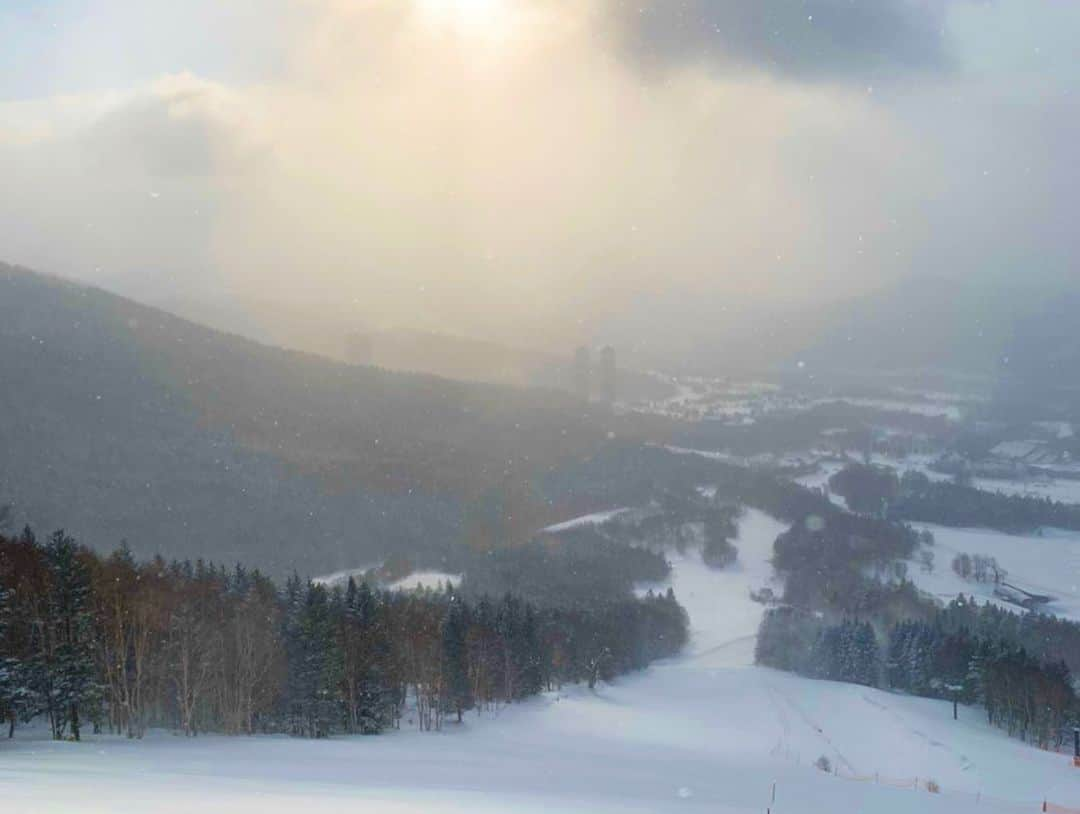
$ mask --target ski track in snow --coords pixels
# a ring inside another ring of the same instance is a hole
[[[986,726],[981,710],[961,708],[961,720],[953,723],[950,703],[890,694],[859,686],[812,680],[752,665],[755,635],[764,607],[749,600],[749,591],[771,583],[771,544],[784,525],[754,510],[740,520],[738,566],[718,572],[705,567],[696,551],[671,555],[673,570],[669,583],[691,616],[692,638],[684,654],[592,691],[576,686],[450,726],[440,733],[395,732],[382,736],[309,741],[278,737],[236,738],[205,736],[189,739],[154,731],[143,743],[99,736],[83,744],[55,743],[21,734],[13,743],[0,743],[0,798],[3,812],[211,812],[281,814],[302,808],[306,814],[355,811],[492,814],[506,812],[692,812],[802,814],[934,812],[981,814],[995,809],[957,792],[979,793],[1027,803],[1034,814],[1044,797],[1062,804],[1080,804],[1080,775],[1064,756],[1040,752]],[[851,774],[938,780],[945,793],[937,795],[825,775],[810,766],[822,754]]]

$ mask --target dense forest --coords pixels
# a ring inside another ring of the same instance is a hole
[[[535,604],[514,594],[468,596],[450,589],[394,593],[351,580],[337,589],[292,577],[281,588],[257,571],[196,562],[137,561],[125,547],[101,557],[59,531],[43,543],[26,530],[15,538],[0,537],[0,714],[13,734],[16,724],[44,715],[55,737],[78,738],[87,727],[140,737],[148,727],[165,727],[191,735],[208,731],[228,733],[281,732],[316,738],[338,733],[375,733],[405,724],[433,730],[470,710],[514,702],[567,682],[587,682],[590,686],[679,651],[687,639],[688,619],[673,595],[610,595],[583,602]]]
[[[829,479],[829,489],[845,498],[852,511],[878,515],[901,521],[935,523],[941,525],[960,527],[986,527],[1010,533],[1030,532],[1044,526],[1080,530],[1080,506],[1032,496],[1012,495],[984,490],[953,481],[934,481],[919,471],[908,471],[899,477],[893,468],[852,463]]]
[[[921,696],[982,704],[989,723],[1043,748],[1061,747],[1070,728],[1080,721],[1080,701],[1074,689],[1068,665],[1062,660],[1042,660],[1009,638],[997,635],[993,624],[978,624],[978,618],[989,606],[979,606],[960,598],[929,621],[903,620],[888,628],[881,645],[871,623],[849,619],[830,625],[817,615],[788,606],[768,610],[762,622],[755,654],[758,663],[818,678],[884,687]],[[977,621],[973,627],[956,624],[957,615]]]
[[[891,469],[854,465],[833,476],[829,486],[847,498],[850,507],[864,514],[837,512],[789,517],[793,525],[775,541],[773,565],[785,581],[783,604],[768,609],[760,627],[756,653],[758,663],[814,677],[884,687],[923,696],[982,704],[991,723],[1043,747],[1060,746],[1068,726],[1080,721],[1080,707],[1069,672],[1080,670],[1080,624],[1036,613],[1018,614],[961,597],[942,608],[908,581],[905,566],[919,546],[928,542],[927,535],[893,519],[888,496],[903,492],[912,478],[899,479]]]
[[[844,513],[821,494],[770,472],[735,465],[696,454],[680,454],[659,446],[617,441],[604,446],[590,455],[546,473],[540,482],[540,492],[545,499],[562,506],[572,507],[574,514],[615,506],[642,505],[659,497],[675,502],[683,509],[700,504],[699,487],[708,486],[715,490],[715,502],[750,506],[790,522],[810,514],[825,517]]]
[[[561,532],[556,536],[542,536],[524,545],[501,548],[467,558],[461,591],[471,596],[514,594],[540,606],[564,606],[589,603],[597,600],[614,601],[631,595],[636,583],[662,581],[670,574],[670,565],[662,554],[640,547],[633,547],[615,539],[590,525]]]

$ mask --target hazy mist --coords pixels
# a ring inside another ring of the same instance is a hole
[[[202,0],[190,3],[96,3],[82,30],[70,23],[73,3],[16,4],[0,13],[4,79],[0,87],[0,241],[5,259],[75,277],[254,333],[279,329],[298,313],[320,317],[285,340],[332,348],[343,326],[439,330],[541,347],[602,338],[672,351],[722,337],[728,314],[794,309],[863,293],[910,274],[1064,279],[1079,246],[1071,221],[1080,172],[1073,156],[1080,132],[1073,47],[1080,13],[1071,3],[898,0],[855,6],[843,0],[749,3],[726,0],[355,0],[305,0],[231,4],[226,11]]]

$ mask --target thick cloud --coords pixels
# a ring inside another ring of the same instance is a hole
[[[0,105],[0,241],[6,259],[115,285],[114,273],[147,281],[124,292],[226,299],[276,325],[267,301],[300,305],[333,335],[325,349],[340,346],[341,324],[402,325],[553,346],[618,334],[619,345],[703,345],[736,311],[848,296],[912,272],[966,275],[992,268],[1034,274],[1069,268],[1080,246],[1070,218],[1080,184],[1072,157],[1080,126],[1068,59],[1079,20],[1049,4],[961,2],[948,7],[949,50],[935,37],[945,0],[918,5],[879,0],[841,20],[839,0],[807,2],[831,26],[814,41],[788,38],[782,55],[732,2],[679,6],[750,33],[694,42],[658,18],[670,0],[645,0],[640,21],[604,0],[491,0],[491,15],[462,14],[455,0],[304,0],[306,25],[296,31],[287,72],[256,84],[210,81],[183,72],[144,83],[132,91]],[[630,61],[612,52],[614,30],[622,49],[642,42],[646,24],[668,31]],[[863,83],[859,77],[918,69],[917,81]],[[800,5],[759,0],[740,6],[786,13]],[[676,64],[659,82],[640,68]],[[1031,16],[1027,30],[1005,24]]]
[[[228,186],[252,170],[259,159],[254,130],[244,122],[245,104],[228,88],[185,73],[160,79],[136,91],[60,99],[47,104],[0,105],[0,172],[7,194],[0,196],[0,239],[6,259],[107,284],[127,280],[124,291],[140,296],[170,286],[178,290],[209,283],[210,233]]]
[[[695,0],[609,0],[606,15],[619,44],[632,59],[649,69],[704,61],[720,69],[754,69],[806,80],[847,80],[864,81],[914,71],[939,71],[948,66],[950,59],[944,36],[946,0]]]
[[[128,172],[141,170],[151,177],[219,176],[241,172],[246,162],[243,124],[238,118],[238,104],[231,93],[220,85],[185,74],[160,79],[149,90],[135,94],[123,103],[106,111],[84,135],[87,157],[113,171]]]

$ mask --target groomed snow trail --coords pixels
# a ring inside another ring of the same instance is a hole
[[[213,812],[279,814],[355,811],[493,814],[497,812],[712,812],[764,812],[776,782],[775,814],[942,812],[976,814],[1002,809],[960,794],[937,795],[823,775],[809,765],[823,753],[849,774],[933,778],[947,791],[970,791],[1029,803],[1034,814],[1044,795],[1061,804],[1080,804],[1080,775],[1063,756],[1039,752],[986,727],[978,710],[964,710],[961,721],[953,723],[949,704],[899,696],[850,685],[814,681],[751,666],[754,636],[764,607],[749,601],[749,591],[769,583],[771,545],[783,525],[753,510],[740,521],[738,566],[718,573],[704,566],[696,552],[674,557],[671,584],[692,617],[692,641],[685,654],[593,692],[578,687],[512,707],[437,734],[403,732],[372,738],[341,738],[316,742],[277,737],[187,739],[155,732],[144,743],[102,738],[81,744],[26,740],[0,745],[0,795],[4,812]]]

